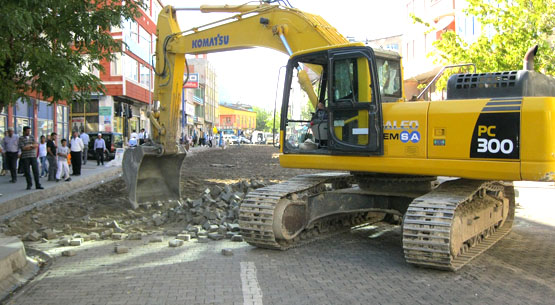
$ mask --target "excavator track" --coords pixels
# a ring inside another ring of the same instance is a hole
[[[311,225],[295,237],[289,240],[285,240],[277,238],[273,228],[276,208],[281,199],[289,200],[319,193],[330,187],[335,188],[340,188],[349,186],[353,179],[352,175],[340,173],[323,173],[321,174],[301,175],[284,182],[255,190],[247,194],[240,208],[239,217],[239,223],[243,237],[251,245],[262,248],[282,250],[300,246],[314,241],[349,229],[354,226],[366,223],[371,220],[366,213],[346,214],[335,215],[321,219]]]
[[[510,231],[514,217],[515,206],[513,186],[493,181],[481,181],[460,179],[446,182],[431,192],[415,199],[410,205],[404,218],[403,227],[403,245],[406,261],[419,266],[438,269],[456,271],[496,243]],[[466,225],[470,227],[477,218],[479,222],[480,217],[474,215],[475,211],[486,211],[484,206],[493,212],[488,212],[491,219],[491,214],[502,213],[502,220],[493,220],[476,234],[458,242],[453,239],[462,234],[458,231]],[[457,226],[456,221],[462,224]]]

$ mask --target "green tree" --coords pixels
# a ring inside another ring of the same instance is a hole
[[[138,8],[143,6],[142,0],[121,1],[103,0],[3,0],[0,9],[0,79],[0,106],[15,102],[19,98],[27,98],[27,94],[37,95],[44,99],[55,101],[62,100],[82,102],[86,101],[92,92],[105,92],[99,78],[92,74],[92,69],[103,70],[99,63],[101,59],[111,60],[114,52],[121,52],[121,43],[114,40],[109,32],[111,26],[122,26],[122,21],[140,15]]]
[[[555,53],[553,47],[553,30],[555,26],[555,3],[551,0],[467,0],[469,6],[463,12],[468,16],[475,16],[477,21],[481,24],[481,34],[474,43],[468,43],[453,31],[448,31],[442,34],[442,39],[433,43],[437,50],[436,57],[436,62],[443,64],[475,63],[478,72],[485,72],[518,70],[522,69],[522,60],[527,50],[534,45],[539,44],[538,55],[535,59],[535,70],[551,75],[555,75]],[[412,18],[417,22],[430,26],[417,16]]]
[[[253,109],[256,114],[256,130],[263,131],[268,131],[267,128],[267,121],[270,116],[269,112],[262,108],[257,107],[253,107]]]

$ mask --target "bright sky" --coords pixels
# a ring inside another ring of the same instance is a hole
[[[273,110],[279,69],[287,63],[288,56],[278,52],[262,48],[245,50],[209,54],[208,59],[215,68],[217,77],[220,101],[233,103],[238,102]],[[402,0],[307,0],[288,0],[292,6],[306,12],[321,16],[345,36],[354,37],[358,40],[378,38],[401,34],[404,23]],[[178,11],[178,20],[181,31],[231,16],[233,13],[204,13],[193,11]],[[211,0],[163,0],[164,5],[170,4],[176,7],[198,7],[203,4],[242,4],[248,1],[226,0],[215,1]]]

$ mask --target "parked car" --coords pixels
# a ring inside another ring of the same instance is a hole
[[[240,139],[241,142],[239,143],[244,144],[251,144],[252,142],[248,139],[242,136],[240,137],[235,136],[237,135],[231,135],[229,138],[229,143],[233,144],[237,144],[238,143],[238,139]],[[225,139],[225,136],[224,137]]]
[[[123,135],[120,133],[105,132],[101,132],[102,137],[105,141],[106,147],[108,150],[108,152],[104,152],[104,160],[109,161],[115,158],[115,153],[117,148],[123,148]],[[94,142],[97,137],[98,133],[89,133],[90,140],[89,144],[88,153],[88,159],[96,159],[96,153],[94,150]]]

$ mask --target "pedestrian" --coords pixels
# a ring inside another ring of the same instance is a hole
[[[220,130],[219,139],[219,146],[223,148],[221,149],[225,149],[225,143],[223,135],[223,131],[221,130]]]
[[[56,178],[56,182],[60,182],[60,179],[64,179],[66,181],[71,181],[70,174],[69,175],[68,157],[70,151],[68,147],[67,146],[67,142],[66,138],[61,140],[61,145],[58,149],[57,154],[58,160]]]
[[[0,173],[0,176],[5,176],[8,169],[7,156],[6,158],[5,150],[1,144],[0,145],[2,160],[2,169]],[[7,131],[8,130],[4,131],[3,136],[6,137],[7,135]],[[0,142],[1,143],[3,142],[3,138]]]
[[[70,141],[70,150],[72,167],[74,176],[80,176],[81,174],[81,155],[84,149],[84,145],[82,141],[78,136],[78,132],[74,130],[72,139]]]
[[[241,139],[240,138],[241,134],[241,130],[239,128],[237,131],[237,144],[239,148],[240,146]]]
[[[82,154],[82,158],[83,164],[84,166],[87,162],[88,154],[89,143],[90,139],[88,134],[83,131],[85,130],[81,130],[80,137],[83,143],[84,147]]]
[[[32,180],[31,175],[30,168],[32,168],[35,185],[36,189],[43,189],[40,183],[39,176],[39,171],[37,159],[37,149],[39,145],[35,140],[33,136],[30,135],[31,129],[28,125],[23,128],[23,136],[19,138],[19,148],[21,151],[21,157],[20,161],[23,168],[24,173],[27,183],[27,190],[30,190],[32,187]]]
[[[98,133],[97,137],[95,140],[94,145],[95,155],[96,153],[97,166],[101,165],[100,164],[104,165],[104,152],[107,151],[106,145],[101,133]]]
[[[41,171],[40,178],[44,177],[48,174],[47,159],[47,147],[46,138],[43,134],[40,138],[40,143],[38,149],[38,157],[40,161],[41,167]]]
[[[140,145],[144,144],[147,137],[146,132],[144,128],[143,127],[140,131],[140,132],[138,136],[139,141],[139,145]]]
[[[197,133],[195,128],[193,131],[192,146],[194,147],[196,145],[197,141]]]
[[[138,139],[138,134],[137,134],[135,129],[133,129],[131,135],[130,133],[130,138],[133,138]]]
[[[136,147],[138,142],[136,136],[132,136],[131,137],[128,143],[129,148],[130,147]],[[136,133],[134,134],[136,135]]]
[[[12,179],[9,181],[12,183],[17,183],[17,163],[19,151],[19,137],[14,134],[14,129],[9,126],[7,135],[4,138],[2,142],[2,147],[4,152],[6,156],[7,170],[9,168]]]
[[[50,138],[47,142],[46,147],[47,145],[47,159],[49,164],[48,181],[55,181],[56,179],[57,172],[58,168],[57,145],[56,143],[57,139],[57,135],[54,131],[52,134],[51,132]]]

